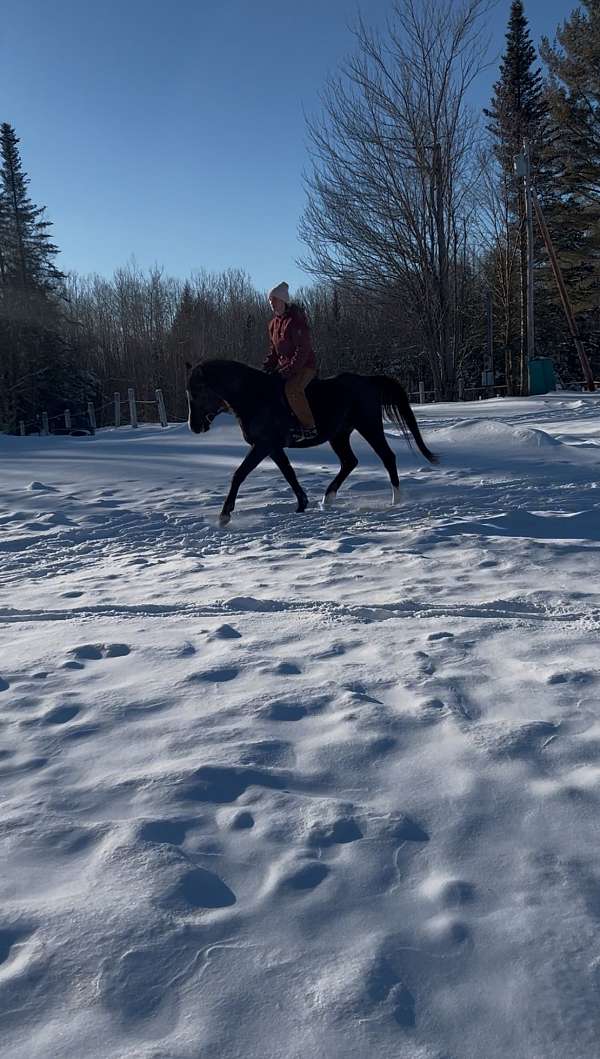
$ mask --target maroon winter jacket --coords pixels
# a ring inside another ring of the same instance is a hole
[[[309,326],[304,312],[300,307],[291,305],[282,316],[274,316],[269,324],[270,351],[264,363],[264,370],[275,370],[286,379],[308,368],[316,369],[316,360],[312,345]]]

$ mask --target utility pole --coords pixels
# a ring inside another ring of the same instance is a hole
[[[527,229],[527,353],[529,362],[535,357],[535,333],[533,270],[534,256],[533,233],[533,211],[530,154],[529,142],[524,139],[522,152],[514,157],[514,166],[516,175],[523,178]]]
[[[527,306],[528,356],[530,361],[535,355],[533,300],[533,217],[534,209],[549,257],[553,274],[570,331],[577,350],[588,390],[594,392],[595,386],[589,361],[581,340],[552,240],[536,193],[531,180],[530,154],[529,143],[525,139],[522,153],[514,157],[514,167],[516,175],[524,180],[527,226],[528,234],[528,289]]]
[[[539,225],[549,257],[554,277],[570,332],[577,350],[588,390],[594,392],[595,386],[590,363],[581,340],[560,266],[544,216],[535,189],[532,189],[532,199]]]
[[[491,375],[491,384],[494,385],[495,381],[494,358],[494,346],[493,313],[492,292],[489,288],[486,293],[487,337],[487,370]]]

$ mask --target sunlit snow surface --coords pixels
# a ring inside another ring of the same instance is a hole
[[[18,1059],[590,1059],[600,1052],[600,397],[564,393],[536,399],[428,406],[417,412],[426,441],[443,459],[433,469],[388,433],[398,455],[403,502],[391,508],[386,471],[358,436],[352,441],[361,462],[330,510],[318,503],[339,465],[328,447],[289,455],[313,503],[297,516],[292,492],[269,461],[245,482],[229,529],[218,529],[218,513],[233,470],[247,451],[234,421],[223,416],[200,438],[181,426],[100,432],[95,438],[0,438],[0,1055]]]

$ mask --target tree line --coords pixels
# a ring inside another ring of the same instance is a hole
[[[454,399],[482,382],[482,373],[492,371],[507,394],[527,394],[527,250],[524,193],[512,165],[525,140],[529,141],[536,189],[559,257],[582,337],[597,378],[600,368],[600,0],[586,0],[535,51],[522,0],[512,1],[503,55],[489,105],[479,114],[471,104],[473,86],[484,68],[486,0],[396,0],[384,32],[376,33],[361,20],[355,28],[356,53],[324,89],[321,114],[309,122],[310,162],[300,234],[306,250],[301,264],[313,281],[296,294],[308,311],[323,374],[344,370],[393,372],[413,391],[421,383],[438,398]],[[166,276],[158,267],[144,272],[132,261],[109,278],[62,273],[55,264],[58,251],[44,210],[32,202],[15,129],[6,122],[0,128],[0,429],[15,431],[21,419],[34,427],[41,408],[52,414],[109,400],[113,392],[133,385],[142,401],[162,388],[170,417],[185,417],[185,364],[211,356],[229,356],[260,366],[266,352],[268,304],[242,269],[198,273],[187,279]],[[562,312],[539,232],[534,245],[536,352],[552,357],[563,385],[581,380],[581,372]]]

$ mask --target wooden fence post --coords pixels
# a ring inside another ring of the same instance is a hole
[[[134,388],[128,388],[128,396],[130,415],[131,428],[137,428],[138,424],[137,418],[137,414]]]
[[[42,412],[42,435],[47,436],[49,433],[48,412]]]
[[[96,418],[94,406],[92,402],[88,402],[87,408],[88,412],[88,416],[92,433],[95,434],[97,428],[96,423]]]
[[[70,431],[72,427],[71,418],[71,414],[69,409],[66,409],[64,413],[65,428]]]
[[[424,405],[425,401],[425,386],[423,381],[419,381],[419,403]]]
[[[164,397],[161,389],[156,389],[155,394],[158,406],[158,409],[161,427],[167,427],[168,425]]]
[[[113,396],[114,404],[114,424],[115,428],[119,428],[121,423],[121,397],[119,392],[114,392]]]
[[[22,420],[19,421],[19,426],[20,436],[25,436],[25,422]]]

